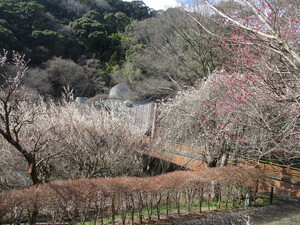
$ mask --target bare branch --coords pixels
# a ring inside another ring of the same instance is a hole
[[[212,9],[223,17],[235,24],[244,29],[250,31],[254,33],[256,33],[264,37],[266,37],[271,39],[275,39],[277,38],[273,35],[270,35],[262,32],[258,30],[253,30],[255,29],[246,26],[227,15],[218,9],[207,1],[206,0],[206,4],[208,4],[211,9],[212,7]]]

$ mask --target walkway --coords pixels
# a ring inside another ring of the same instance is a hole
[[[207,167],[206,163],[202,160],[201,155],[203,155],[203,150],[198,146],[192,146],[187,144],[181,143],[176,143],[169,141],[159,141],[145,136],[142,140],[142,146],[136,150],[143,154],[153,157],[158,158],[194,171],[198,171],[202,169]],[[288,167],[281,166],[270,162],[260,161],[261,162],[257,165],[269,178],[273,179],[274,184],[277,193],[288,194],[292,196],[300,197],[300,169],[296,168]],[[247,165],[252,165],[248,162],[246,162]]]
[[[296,225],[300,224],[300,199],[290,198],[285,198],[281,196],[277,196],[275,199],[275,204],[273,205],[267,206],[262,208],[256,212],[251,216],[251,221],[253,225]]]

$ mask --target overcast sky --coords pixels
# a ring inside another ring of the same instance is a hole
[[[171,7],[177,7],[181,6],[181,3],[186,4],[191,4],[195,1],[193,0],[142,0],[147,6],[156,10],[164,9],[162,10],[164,10]],[[214,3],[214,2],[218,2],[220,0],[209,0],[209,2]],[[133,1],[131,0],[122,0],[125,1]]]
[[[176,7],[180,6],[180,3],[177,2],[183,2],[186,0],[143,0],[143,1],[147,6],[156,10],[164,9],[162,10],[164,10],[171,7]],[[132,1],[130,0],[124,0],[127,1]]]

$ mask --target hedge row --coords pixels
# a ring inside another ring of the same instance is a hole
[[[178,215],[180,216],[180,206],[184,203],[188,204],[188,209],[191,210],[193,204],[198,203],[200,212],[203,201],[210,202],[214,199],[218,201],[233,202],[240,202],[243,197],[249,190],[255,188],[258,180],[261,180],[262,176],[258,170],[252,167],[221,167],[202,170],[201,172],[179,171],[153,177],[139,178],[131,177],[69,180],[57,181],[30,187],[26,189],[9,191],[0,193],[0,223],[8,222],[17,223],[20,221],[28,221],[30,216],[38,210],[38,220],[50,223],[59,223],[66,222],[70,223],[90,221],[99,221],[103,223],[103,218],[112,217],[113,224],[117,215],[121,216],[124,225],[128,220],[132,225],[137,214],[140,220],[134,222],[142,223],[143,218],[142,211],[147,209],[147,215],[148,219],[155,215],[159,219],[161,215],[159,210],[163,205],[168,209],[171,205],[176,207]]]

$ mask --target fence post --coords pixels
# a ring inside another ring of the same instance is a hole
[[[152,139],[155,138],[155,133],[156,129],[155,125],[156,125],[157,109],[158,106],[157,103],[154,103],[153,116],[151,129],[151,133],[150,136]]]
[[[274,187],[272,184],[271,189],[270,195],[270,199],[269,203],[272,204],[273,204],[273,199],[274,191]]]
[[[282,166],[280,169],[280,177],[281,179],[284,178],[284,168]]]

